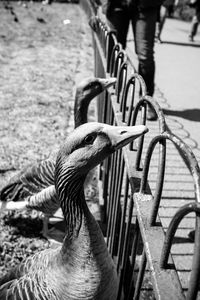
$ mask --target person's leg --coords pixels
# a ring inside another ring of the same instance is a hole
[[[156,38],[159,40],[157,41],[161,41],[160,37],[162,32],[163,27],[166,20],[167,14],[167,10],[165,6],[161,6],[160,11],[160,19],[158,25],[158,32]]]
[[[200,10],[197,10],[196,13],[197,21],[197,23],[196,34],[197,32],[200,21]]]
[[[152,9],[141,10],[134,13],[132,21],[134,35],[135,37],[135,50],[138,57],[139,63],[139,68],[138,72],[143,78],[146,84],[147,88],[147,94],[153,97],[154,89],[155,63],[154,58],[154,44],[155,32],[157,16],[157,8],[150,8]],[[148,119],[155,120],[157,117],[155,111],[148,107]]]
[[[107,17],[107,21],[108,25],[111,29],[116,31],[116,37],[118,42],[121,43],[123,48],[125,49],[127,36],[129,25],[129,18],[128,9],[116,8],[110,13],[109,17]]]
[[[154,92],[154,77],[155,73],[154,50],[154,42],[155,32],[157,13],[157,9],[147,9],[136,13],[132,23],[133,23],[133,30],[135,38],[135,50],[138,57],[139,63],[139,74],[144,78],[147,88],[148,95],[152,96]]]
[[[193,41],[193,39],[197,32],[198,24],[198,20],[196,15],[194,15],[191,23],[191,27],[189,36],[189,40],[192,41]]]
[[[168,17],[171,18],[173,17],[174,9],[174,4],[172,4],[168,6]]]

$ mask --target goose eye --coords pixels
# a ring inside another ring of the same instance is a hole
[[[86,136],[84,140],[86,144],[92,144],[93,143],[95,139],[95,135],[88,135],[87,138]]]

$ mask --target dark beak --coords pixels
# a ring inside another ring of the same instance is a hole
[[[105,90],[112,86],[116,83],[117,79],[118,78],[112,77],[108,78],[99,78],[99,82],[101,83],[103,90]]]

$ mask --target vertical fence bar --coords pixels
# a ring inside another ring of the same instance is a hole
[[[129,179],[127,173],[125,179],[124,196],[123,206],[121,222],[120,226],[119,243],[117,258],[117,269],[118,271],[121,264],[123,248],[124,245],[123,242],[124,239],[123,238],[125,233],[126,221],[126,213],[128,200],[129,184]]]
[[[126,270],[129,258],[129,254],[128,256],[129,251],[130,239],[129,240],[131,223],[132,218],[134,203],[132,195],[130,196],[128,203],[128,213],[126,227],[125,231],[124,246],[122,256],[122,262],[119,268],[119,273],[120,283],[119,287],[118,298],[116,299],[120,299],[122,292],[126,294],[126,290],[124,289],[123,288],[126,272]]]
[[[134,270],[136,257],[137,253],[137,249],[139,237],[139,226],[137,218],[136,220],[134,234],[133,241],[132,245],[130,262],[132,269],[132,273],[130,283],[128,294],[127,300],[132,300],[134,295],[135,289],[135,275]]]
[[[119,162],[119,168],[118,173],[119,175],[117,179],[117,185],[115,197],[116,199],[116,214],[114,214],[113,225],[111,237],[111,248],[110,252],[113,257],[117,250],[116,243],[117,239],[118,241],[119,235],[119,228],[121,216],[121,205],[120,200],[121,196],[123,179],[124,171],[124,167],[125,163],[123,157],[122,159],[122,155],[120,155]]]
[[[111,73],[111,67],[110,63],[113,49],[114,47],[117,43],[116,36],[115,37],[115,32],[113,31],[109,31],[107,35],[106,42],[106,50],[107,66],[107,73]]]
[[[114,163],[115,165],[115,170],[113,183],[112,187],[112,191],[110,199],[111,204],[112,208],[112,212],[110,220],[110,239],[109,248],[111,255],[113,255],[112,250],[112,243],[114,238],[113,233],[114,235],[114,229],[115,225],[114,221],[117,217],[118,207],[118,200],[116,196],[116,192],[119,178],[119,162],[121,158],[122,151],[121,150],[117,152],[116,159]]]
[[[145,270],[147,261],[146,254],[144,250],[143,251],[142,256],[141,263],[140,267],[139,272],[136,283],[134,295],[133,299],[135,300],[139,300],[140,293],[142,284],[144,277]]]
[[[114,211],[114,205],[112,201],[113,199],[114,188],[115,180],[114,175],[116,172],[116,165],[115,163],[117,158],[118,152],[116,152],[112,155],[111,162],[111,166],[110,171],[111,169],[110,184],[108,199],[108,216],[107,233],[106,232],[107,240],[107,244],[110,251],[109,244],[110,236],[111,232],[112,222],[111,224]]]

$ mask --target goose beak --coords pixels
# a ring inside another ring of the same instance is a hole
[[[117,79],[118,78],[112,77],[108,78],[100,78],[99,81],[101,83],[103,90],[105,90],[112,86],[116,83]]]
[[[114,148],[114,150],[117,150],[121,148],[147,132],[148,132],[148,128],[147,127],[143,125],[131,126],[113,126],[107,125],[105,128],[104,132],[107,134],[110,139],[111,143]]]

